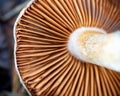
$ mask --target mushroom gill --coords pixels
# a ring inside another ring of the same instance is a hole
[[[98,55],[102,52],[103,54],[99,56],[105,57],[104,52],[96,50],[103,46],[98,43],[105,39],[104,37],[112,34],[118,31],[120,32],[120,0],[32,0],[28,5],[20,14],[15,24],[15,35],[14,33],[15,39],[15,58],[17,70],[24,84],[29,91],[33,96],[120,96],[120,66],[118,70],[112,70],[111,71],[112,67],[108,68],[110,66],[102,66],[100,65],[102,61],[98,59]],[[71,43],[74,38],[70,39],[72,33],[78,33],[82,30],[83,34],[77,34],[75,35],[80,44],[82,45],[83,49],[77,45],[76,41]],[[86,48],[86,44],[91,46]],[[92,35],[94,39],[90,40]],[[112,45],[112,39],[110,43]],[[98,44],[96,48],[95,44]],[[81,56],[75,56],[79,54]],[[105,59],[107,63],[108,60]],[[109,37],[107,40],[109,41]],[[83,50],[81,53],[81,49]],[[89,42],[85,41],[88,40]],[[107,43],[103,42],[105,44]]]

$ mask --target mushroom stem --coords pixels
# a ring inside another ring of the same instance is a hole
[[[68,49],[71,53],[74,56],[78,59],[83,61],[86,62],[87,62],[101,66],[120,72],[120,31],[115,32],[107,34],[104,30],[97,28],[91,28],[83,27],[74,31],[71,35],[68,42]]]

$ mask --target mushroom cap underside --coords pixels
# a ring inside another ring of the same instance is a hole
[[[95,65],[85,62],[80,61],[73,56],[71,54],[68,50],[67,45],[69,37],[72,32],[78,28],[83,27],[95,27],[104,29],[107,33],[113,32],[120,29],[120,0],[35,0],[21,12],[20,16],[16,22],[15,29],[15,40],[16,42],[15,47],[15,51],[16,63],[19,74],[25,85],[29,91],[33,96],[89,96],[120,96],[120,73]]]

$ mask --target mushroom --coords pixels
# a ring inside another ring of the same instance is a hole
[[[14,35],[15,39],[15,58],[16,66],[17,70],[22,82],[31,95],[36,96],[120,96],[120,44],[119,46],[120,38],[120,0],[32,0],[23,10],[20,14],[16,21],[14,31],[15,31]]]

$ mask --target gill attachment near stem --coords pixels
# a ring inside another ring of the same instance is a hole
[[[70,36],[68,44],[68,48],[69,50],[72,54],[74,56],[80,60],[94,64],[105,67],[109,69],[111,69],[120,72],[120,33],[119,31],[110,33],[109,34],[107,33],[102,29],[91,27],[81,27],[83,28],[76,29]]]

